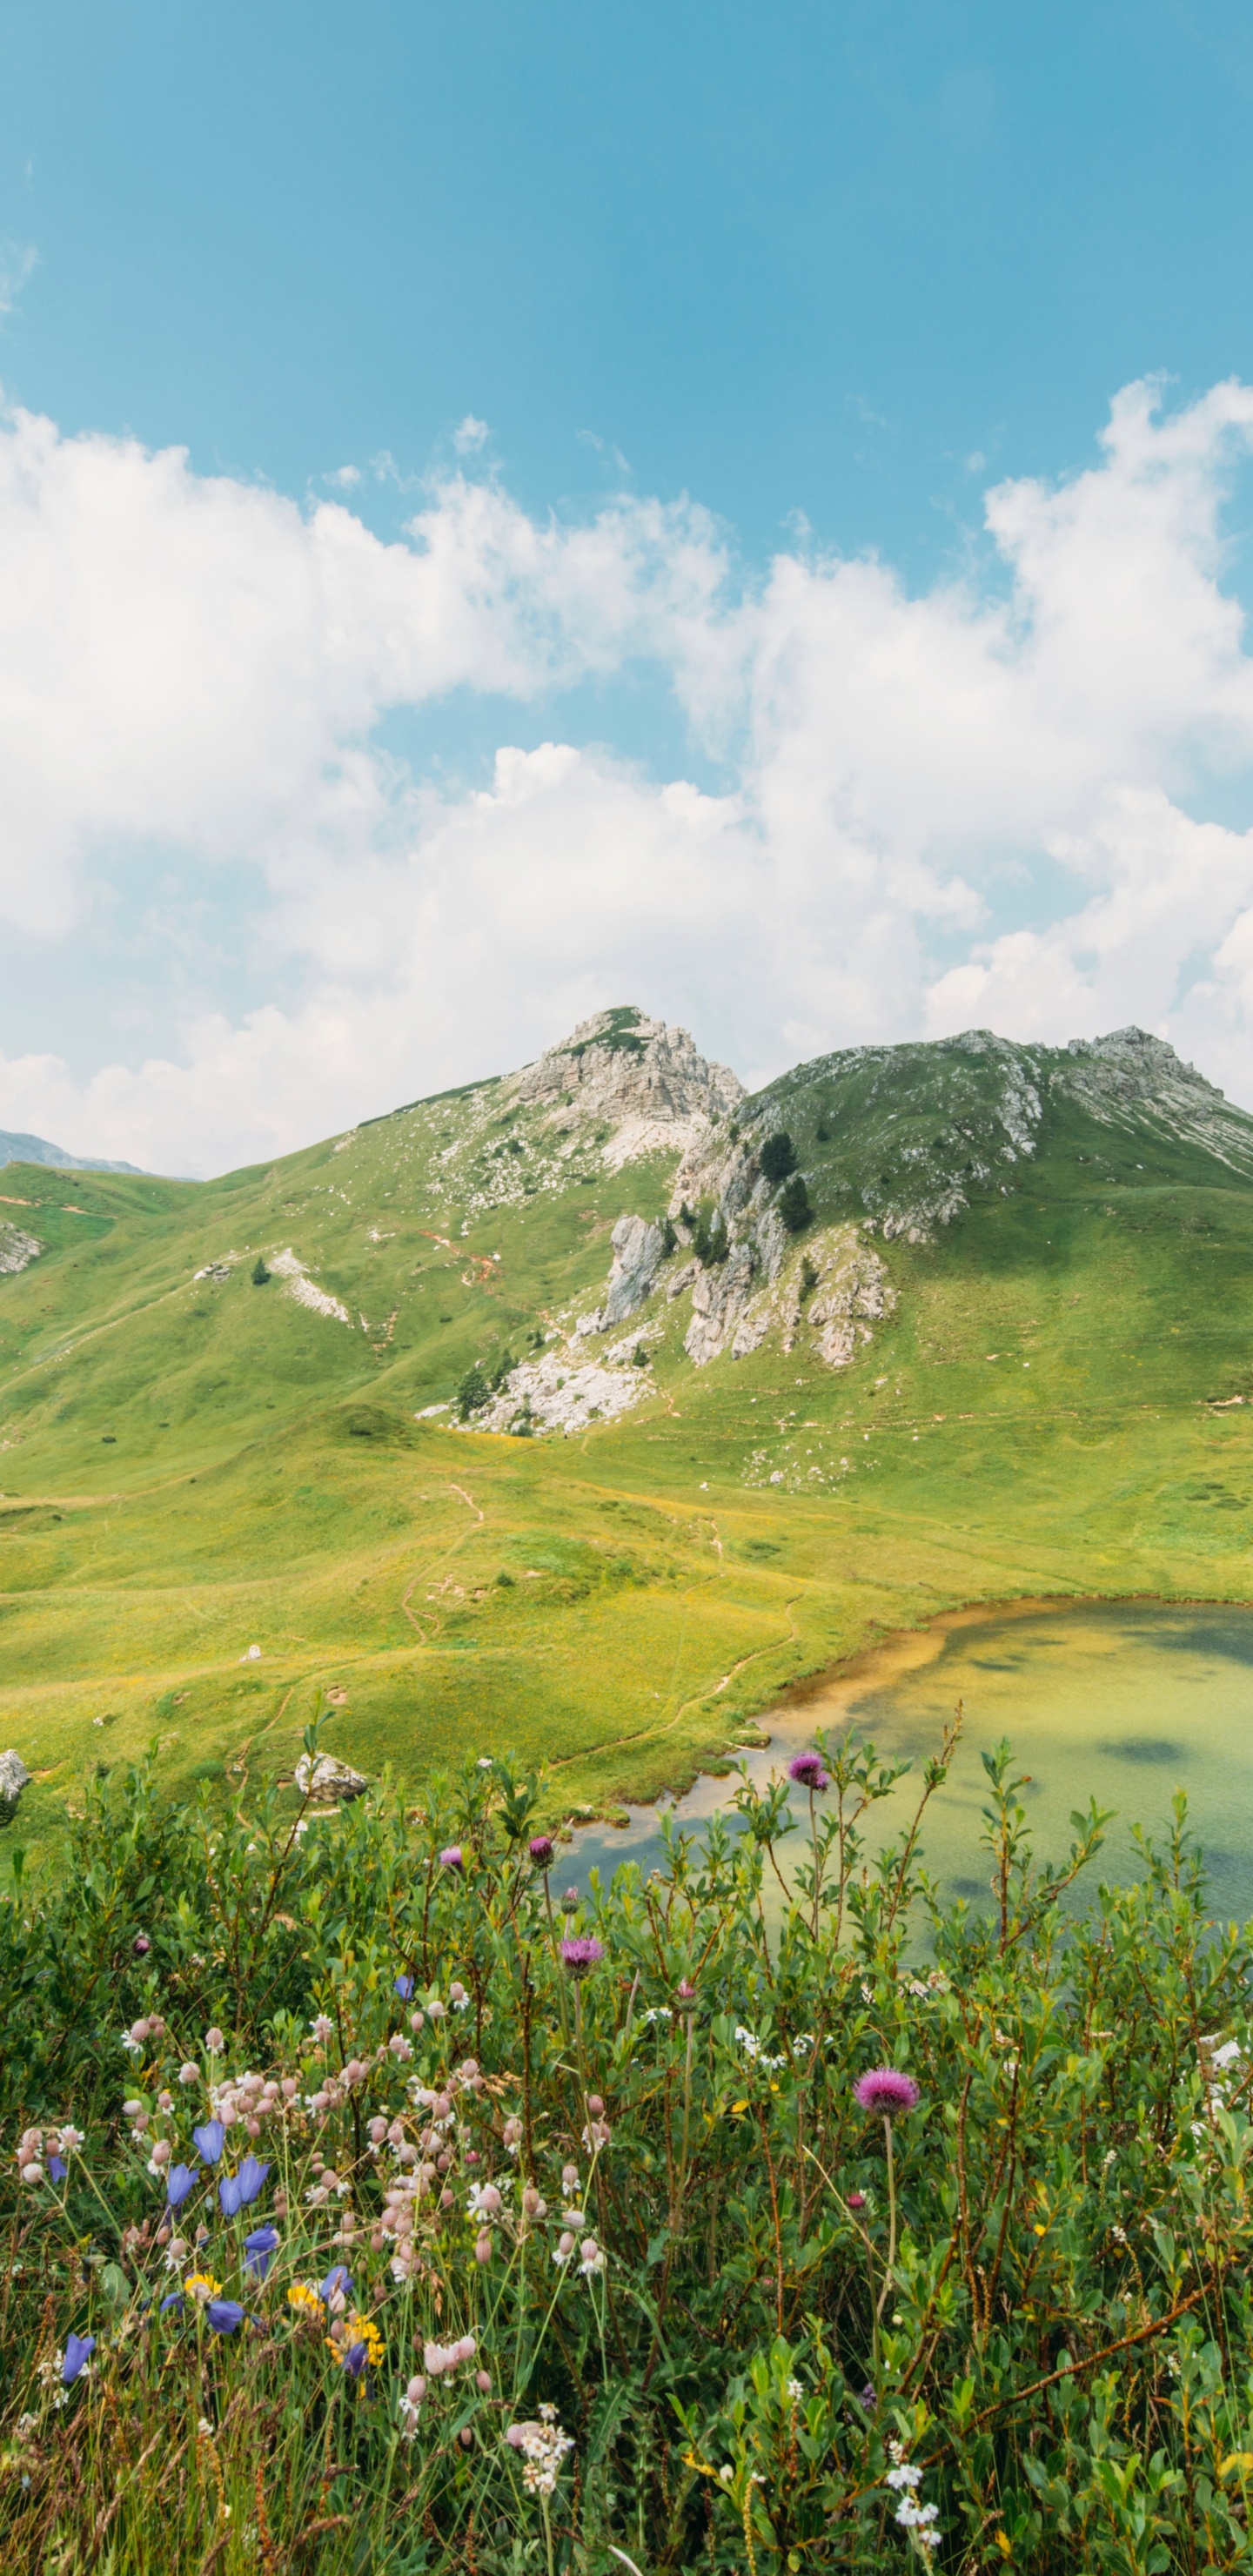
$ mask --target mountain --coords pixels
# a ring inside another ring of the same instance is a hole
[[[0,1168],[10,1162],[34,1163],[58,1169],[137,1173],[137,1167],[125,1162],[112,1162],[90,1157],[74,1157],[56,1145],[35,1136],[0,1130]]]
[[[530,1067],[419,1102],[278,1161],[203,1185],[77,1168],[72,1202],[48,1165],[9,1165],[0,1218],[0,1732],[37,1776],[22,1800],[22,1838],[49,1834],[85,1764],[156,1743],[169,1780],[289,1777],[310,1710],[326,1712],[328,1748],[374,1777],[388,1761],[405,1781],[467,1744],[551,1764],[552,1795],[601,1807],[679,1780],[724,1749],[781,1687],[872,1640],[964,1602],[1057,1592],[1247,1598],[1253,1573],[1253,1121],[1142,1031],[1047,1050],[973,1031],[938,1044],[846,1050],[798,1067],[752,1097],[680,1031],[627,1006],[595,1015]]]

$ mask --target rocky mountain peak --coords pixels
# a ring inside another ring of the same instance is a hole
[[[604,1160],[613,1167],[650,1152],[683,1150],[709,1124],[730,1114],[745,1096],[743,1085],[728,1067],[704,1059],[687,1030],[651,1018],[633,1006],[618,1006],[596,1013],[514,1078],[513,1088],[520,1103],[545,1109],[555,1129],[572,1129],[593,1118],[609,1123],[613,1132],[605,1143]]]

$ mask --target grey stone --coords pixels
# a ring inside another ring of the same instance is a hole
[[[637,1215],[622,1215],[612,1230],[613,1257],[601,1319],[601,1328],[606,1330],[626,1319],[652,1292],[663,1255],[662,1229]]]
[[[311,1766],[309,1755],[303,1754],[296,1767],[294,1784],[302,1796],[308,1796],[313,1804],[331,1805],[349,1801],[365,1793],[369,1785],[367,1778],[329,1753],[318,1756]]]
[[[11,1748],[0,1754],[0,1796],[13,1806],[32,1776],[16,1751]]]

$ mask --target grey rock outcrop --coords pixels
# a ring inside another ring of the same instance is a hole
[[[297,1791],[315,1804],[331,1806],[353,1800],[366,1792],[369,1786],[367,1778],[337,1758],[327,1754],[320,1755],[311,1763],[309,1755],[304,1753],[297,1764],[294,1777]]]
[[[31,1778],[31,1774],[15,1750],[11,1748],[0,1754],[0,1799],[12,1809]]]
[[[630,1005],[594,1014],[514,1079],[516,1096],[522,1103],[549,1109],[551,1125],[575,1131],[592,1119],[604,1121],[612,1130],[604,1145],[603,1159],[612,1168],[650,1152],[681,1150],[710,1123],[729,1116],[746,1094],[731,1069],[701,1057],[688,1031],[648,1017]]]
[[[38,1239],[12,1224],[0,1224],[0,1275],[12,1275],[20,1272],[39,1256],[44,1247]]]
[[[637,1215],[622,1215],[613,1227],[611,1239],[613,1256],[601,1318],[602,1330],[623,1322],[651,1294],[663,1256],[663,1239],[660,1227]]]

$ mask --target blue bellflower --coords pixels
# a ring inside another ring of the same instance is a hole
[[[66,2388],[73,2385],[85,2368],[96,2345],[96,2338],[92,2335],[81,2336],[71,2332],[67,2337],[61,2377]]]
[[[206,2163],[214,2164],[219,2160],[223,2152],[225,2141],[225,2131],[223,2123],[217,2119],[211,2119],[193,2129],[193,2137],[196,2147]]]
[[[208,2301],[204,2312],[208,2323],[215,2332],[223,2335],[235,2332],[243,2321],[245,2312],[241,2304],[231,2300],[216,2299]]]
[[[256,2200],[265,2183],[270,2169],[268,2162],[262,2162],[250,2153],[243,2160],[234,2176],[223,2175],[219,2182],[219,2200],[223,2214],[230,2217]]]
[[[188,2196],[199,2178],[199,2169],[180,2163],[170,2168],[167,2178],[167,2202],[171,2210],[179,2208]]]
[[[243,2240],[247,2269],[262,2280],[266,2278],[274,2254],[280,2243],[279,2231],[268,2222],[250,2232]]]

